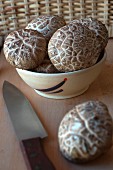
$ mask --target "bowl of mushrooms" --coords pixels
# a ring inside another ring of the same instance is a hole
[[[6,38],[4,44],[4,52],[6,59],[11,65],[15,67],[20,77],[31,87],[40,95],[48,98],[59,99],[71,98],[72,97],[77,96],[85,92],[93,81],[96,79],[101,72],[105,62],[106,57],[106,53],[105,48],[107,44],[108,40],[108,32],[104,24],[96,19],[92,18],[86,18],[72,21],[67,24],[63,18],[59,16],[39,16],[39,17],[30,22],[25,28],[14,31],[9,34]]]

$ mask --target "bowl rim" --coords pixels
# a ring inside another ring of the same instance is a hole
[[[49,77],[56,76],[54,77],[59,76],[72,75],[76,73],[76,74],[80,74],[80,73],[88,71],[94,68],[104,62],[107,56],[107,53],[105,49],[104,52],[103,56],[101,60],[95,64],[91,66],[90,67],[75,71],[62,73],[40,73],[31,71],[18,68],[16,68],[17,72],[21,72],[28,75],[41,76]]]

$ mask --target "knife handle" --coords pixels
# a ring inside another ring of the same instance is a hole
[[[53,165],[49,159],[48,158],[43,151],[40,141],[40,138],[38,137],[36,138],[29,139],[23,140],[22,139],[22,144],[23,146],[28,160],[31,170],[55,170],[54,166]]]

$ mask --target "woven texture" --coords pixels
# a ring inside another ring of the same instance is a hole
[[[6,34],[16,29],[25,27],[27,24],[29,22],[40,15],[50,14],[58,14],[63,16],[67,23],[72,20],[78,18],[82,18],[91,16],[98,19],[104,23],[107,27],[109,32],[109,36],[113,36],[113,0],[0,0],[0,35]]]

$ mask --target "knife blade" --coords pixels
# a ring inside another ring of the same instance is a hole
[[[47,133],[44,128],[37,115],[33,109],[29,101],[19,89],[15,86],[7,81],[4,81],[3,86],[3,95],[9,114],[10,118],[14,128],[16,134],[24,150],[23,154],[26,161],[26,157],[27,159],[27,165],[29,162],[29,166],[31,170],[53,170],[55,169],[52,163],[45,154],[41,145],[40,139],[46,137],[47,135]]]

